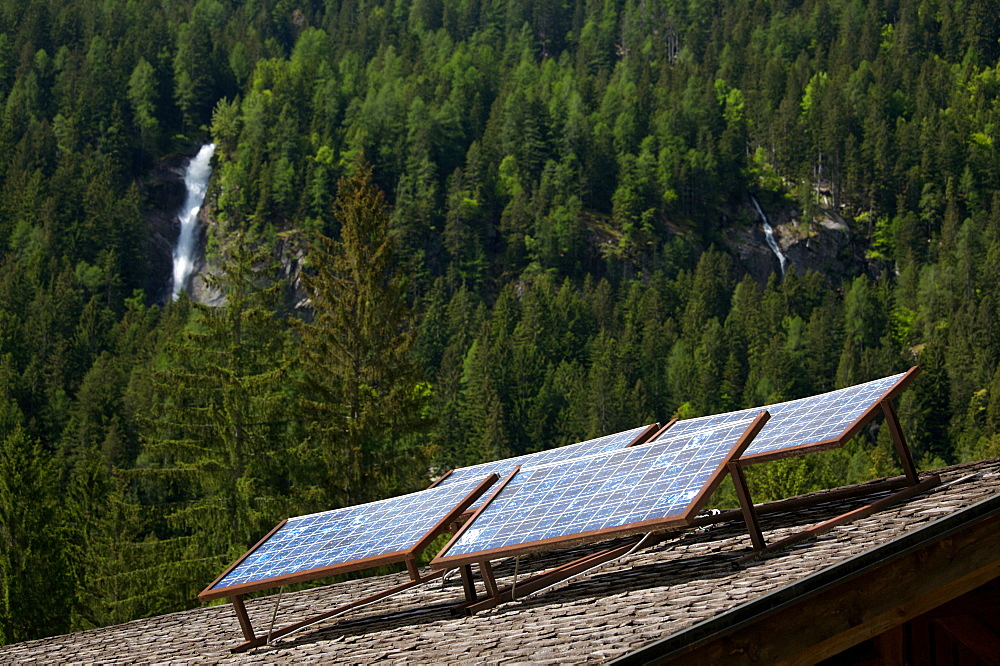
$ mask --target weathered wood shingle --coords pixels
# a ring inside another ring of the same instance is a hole
[[[243,641],[230,604],[195,609],[74,634],[0,647],[0,663],[240,663],[244,662],[347,663],[573,663],[606,661],[717,615],[889,541],[1000,492],[1000,459],[942,469],[942,485],[905,503],[834,529],[829,533],[739,570],[733,562],[749,552],[749,540],[741,523],[728,523],[680,533],[658,545],[534,596],[468,617],[452,617],[448,608],[463,599],[459,577],[429,583],[337,619],[328,620],[243,655],[230,655],[229,648]],[[402,574],[370,578],[283,595],[276,626],[296,621],[407,580]],[[761,523],[769,542],[873,500],[869,497],[847,501],[829,502],[799,511],[764,516]],[[521,558],[519,577],[590,552],[587,547],[541,557]],[[248,610],[257,632],[266,632],[273,611],[275,596],[247,601]],[[510,582],[515,567],[511,560],[495,566],[499,583]]]

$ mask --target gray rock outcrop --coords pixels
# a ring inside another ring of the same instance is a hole
[[[787,260],[789,270],[794,269],[800,276],[811,270],[821,273],[831,284],[839,284],[864,269],[863,257],[853,240],[850,227],[844,219],[832,211],[821,209],[816,217],[808,222],[803,221],[799,211],[792,209],[767,210],[778,244]],[[766,284],[772,273],[780,274],[780,265],[778,259],[767,243],[761,222],[752,207],[748,205],[746,215],[754,222],[742,227],[732,227],[725,232],[726,244],[735,255],[742,269],[761,285]]]

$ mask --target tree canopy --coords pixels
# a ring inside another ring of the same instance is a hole
[[[639,425],[797,398],[921,365],[923,372],[898,405],[903,426],[921,468],[1000,454],[1000,18],[985,0],[665,0],[661,2],[474,0],[325,1],[109,0],[99,3],[0,1],[0,334],[0,642],[12,642],[190,607],[199,589],[281,517],[420,489],[445,468],[555,446]],[[218,145],[205,209],[204,274],[223,300],[217,305],[167,299],[176,166],[209,140]],[[892,445],[877,423],[839,451],[760,466],[749,477],[756,498],[766,499],[894,472]],[[805,247],[825,243],[829,220],[843,219],[848,239],[837,258],[844,269],[822,273],[797,267],[754,280],[738,238],[761,237],[750,196]]]

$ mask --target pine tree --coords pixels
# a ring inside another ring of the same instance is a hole
[[[160,478],[165,498],[180,490],[185,500],[170,510],[170,523],[179,534],[193,537],[187,554],[192,597],[220,564],[240,554],[287,512],[288,424],[288,362],[284,350],[283,322],[272,310],[283,283],[276,279],[276,267],[263,250],[250,248],[246,237],[238,233],[224,251],[224,274],[206,279],[225,296],[225,305],[215,308],[195,303],[186,330],[168,348],[163,368],[155,376],[156,399],[141,465]]]
[[[352,504],[412,489],[426,476],[425,455],[413,436],[429,424],[421,416],[428,397],[428,387],[421,382],[410,352],[414,339],[413,314],[407,300],[407,279],[396,266],[394,239],[390,234],[389,213],[383,194],[373,182],[369,166],[357,161],[351,174],[340,179],[334,211],[341,230],[339,240],[317,235],[307,260],[313,272],[304,279],[315,314],[311,323],[300,326],[304,392],[303,408],[306,415],[307,449],[323,461],[322,477],[316,480],[324,489],[327,501],[335,505]]]
[[[63,541],[60,533],[55,471],[50,454],[31,441],[24,427],[23,416],[15,403],[3,391],[0,395],[0,645],[57,634],[68,629],[66,608],[69,588],[66,580]],[[0,366],[0,378],[4,385],[9,378]]]
[[[69,548],[70,569],[74,576],[75,596],[71,619],[74,631],[126,622],[130,620],[190,606],[188,549],[196,539],[185,537],[158,539],[152,534],[153,526],[128,481],[127,473],[110,473],[98,456],[94,456],[76,469],[65,494],[69,519],[66,531],[73,535]]]

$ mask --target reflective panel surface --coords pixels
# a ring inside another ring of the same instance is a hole
[[[484,476],[477,478],[469,477],[466,481],[361,505],[291,518],[283,526],[210,589],[218,589],[404,551],[411,548],[483,481]]]
[[[496,473],[503,481],[518,465],[525,466],[559,462],[607,451],[623,449],[649,426],[645,426],[577,443],[506,459],[456,469],[440,483],[438,487],[464,481],[469,478],[483,478],[491,473]],[[489,490],[473,504],[472,509],[478,508],[490,495]]]
[[[524,466],[440,558],[515,547],[551,539],[565,538],[680,516],[716,472],[752,422],[759,410],[752,416],[722,424],[714,428],[686,432],[651,443],[621,450],[601,452],[569,460]]]

